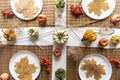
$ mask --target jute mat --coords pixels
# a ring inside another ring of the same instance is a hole
[[[15,27],[16,24],[18,27],[26,27],[35,26],[39,26],[37,19],[38,18],[36,18],[32,20],[25,21],[20,19],[15,16],[13,18],[9,18],[9,19],[2,16],[1,12],[0,15],[0,27]],[[46,26],[53,26],[55,23],[55,11],[54,0],[49,0],[51,1],[47,0],[43,0],[43,5],[42,12],[41,13],[45,14],[47,18],[47,21]],[[10,7],[10,1],[12,0],[0,0],[0,11],[4,10],[5,9],[10,9],[11,5]]]
[[[108,49],[94,48],[89,48],[85,47],[87,48],[72,46],[73,47],[68,46],[67,49],[67,68],[66,67],[67,71],[67,76],[66,80],[81,80],[78,74],[78,67],[81,60],[86,56],[92,54],[99,54],[105,56],[107,59],[109,56],[113,56],[120,60],[120,49]],[[110,80],[120,80],[120,69],[115,66],[117,65],[113,64],[112,65],[112,76]],[[74,59],[69,56],[68,55],[71,54],[75,54],[76,53],[81,53],[79,55],[79,59],[75,61]]]
[[[9,72],[9,62],[12,56],[17,52],[25,50],[32,52],[39,58],[43,56],[47,56],[51,62],[51,66],[52,64],[52,46],[51,45],[49,46],[38,46],[40,47],[36,46],[21,46],[23,45],[19,46],[13,45],[12,46],[10,45],[8,46],[7,46],[0,48],[0,74],[4,72],[10,73]],[[48,73],[43,70],[42,70],[39,75],[39,77],[35,80],[51,80],[52,78],[51,77],[52,73],[50,73],[52,72]],[[11,75],[10,76],[10,80],[14,80]]]
[[[110,17],[105,18],[107,19],[100,20],[96,20],[89,18],[86,14],[82,15],[81,15],[78,17],[73,16],[70,11],[70,6],[73,4],[77,4],[81,1],[79,0],[67,0],[66,7],[66,21],[67,27],[77,27],[75,28],[80,27],[87,27],[85,26],[90,27],[88,26],[93,27],[100,27],[102,24],[103,26],[108,22],[110,22]],[[120,4],[120,0],[116,0],[117,2],[116,3],[116,7],[113,13],[112,14],[118,13],[119,15],[120,11],[120,6],[119,8]],[[119,28],[120,27],[120,23],[115,26],[111,26],[113,27],[115,27]],[[107,26],[110,24],[108,23],[106,26]]]

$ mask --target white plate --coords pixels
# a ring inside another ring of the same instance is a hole
[[[35,4],[34,5],[38,7],[39,7],[39,11],[35,14],[33,18],[24,18],[22,14],[17,12],[15,6],[14,2],[19,0],[11,0],[11,8],[15,15],[19,18],[23,20],[29,20],[33,19],[38,16],[42,9],[43,4],[43,0],[34,0],[35,2]]]
[[[88,7],[89,2],[92,2],[94,0],[82,0],[82,6],[83,10],[87,15],[88,16],[91,18],[96,19],[102,19],[106,18],[110,15],[112,15],[110,14],[114,11],[116,4],[116,0],[106,0],[106,3],[107,1],[109,5],[109,9],[105,11],[102,11],[102,14],[99,16],[95,15],[94,12],[90,13],[89,14]]]
[[[19,52],[14,55],[13,56],[10,61],[9,64],[9,69],[11,74],[15,80],[19,80],[18,76],[19,74],[15,72],[15,63],[20,61],[20,59],[25,57],[26,55],[28,59],[29,60],[29,64],[34,64],[36,67],[37,65],[37,67],[36,71],[32,74],[32,78],[34,78],[31,80],[35,80],[38,76],[40,72],[41,68],[39,62],[39,60],[37,56],[31,52],[27,51],[21,51]]]
[[[103,64],[105,67],[104,68],[106,72],[106,74],[101,76],[103,77],[99,79],[102,80],[110,80],[112,73],[112,68],[111,63],[107,60],[108,59],[103,56],[98,54],[92,54],[90,55],[89,55],[83,58],[80,63],[78,68],[78,72],[81,79],[82,80],[95,80],[93,76],[90,78],[86,78],[86,74],[84,73],[87,71],[82,71],[81,68],[83,63],[84,65],[84,60],[89,59],[95,58],[94,59],[96,60],[97,64]]]

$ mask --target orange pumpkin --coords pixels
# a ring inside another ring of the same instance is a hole
[[[15,31],[11,29],[7,29],[3,31],[4,33],[3,37],[8,41],[11,41],[15,39],[16,37]]]

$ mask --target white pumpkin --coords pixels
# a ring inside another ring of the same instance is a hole
[[[68,41],[68,37],[69,39],[68,34],[65,30],[56,30],[53,35],[53,39],[55,43],[59,44],[63,44]]]
[[[38,36],[39,32],[39,31],[37,27],[30,27],[27,32],[28,32],[28,33],[30,37],[34,37]]]

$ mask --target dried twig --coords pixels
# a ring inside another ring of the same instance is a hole
[[[32,43],[38,46],[40,50],[44,50],[42,48],[31,39]],[[29,37],[29,36],[25,34],[22,30],[19,31],[23,32],[24,35],[28,37]]]
[[[82,55],[82,50],[80,49],[75,48],[71,47],[68,49],[67,48],[68,56],[71,57],[74,61],[78,61],[78,58],[79,60],[81,53]]]
[[[77,34],[71,29],[70,29],[79,40],[83,43],[86,48],[87,46],[87,44],[81,40]]]

